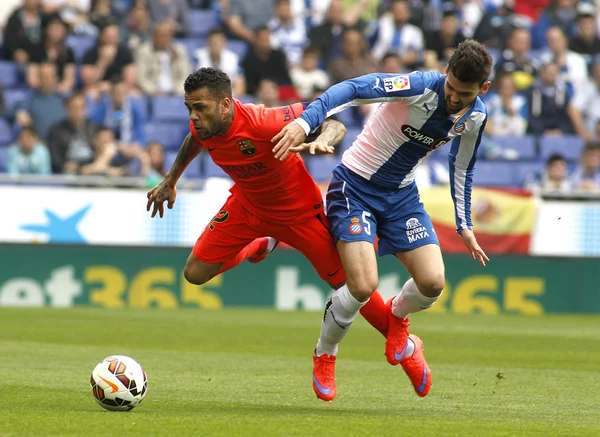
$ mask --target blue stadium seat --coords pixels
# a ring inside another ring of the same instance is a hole
[[[226,47],[238,55],[240,59],[240,61],[244,58],[248,50],[248,44],[244,41],[235,40],[231,40],[230,42],[229,40]]]
[[[208,9],[204,10],[200,9],[191,9],[189,12],[189,18],[192,25],[190,31],[190,36],[197,37],[204,37],[214,28],[220,26],[219,14],[217,11]]]
[[[14,131],[12,127],[8,121],[0,117],[0,146],[9,144],[13,141],[15,136]]]
[[[512,149],[517,151],[519,155],[517,159],[524,159],[528,160],[537,158],[536,138],[530,134],[525,136],[497,136],[489,138],[504,149]]]
[[[544,163],[540,161],[532,161],[530,162],[517,162],[513,163],[514,167],[514,185],[522,187],[527,177],[543,169],[544,167]]]
[[[188,125],[184,123],[169,123],[154,122],[145,124],[145,134],[147,143],[155,141],[161,143],[166,150],[179,148],[183,140],[189,131]]]
[[[77,63],[81,62],[85,53],[94,46],[96,45],[96,38],[91,36],[79,35],[72,34],[68,35],[65,41],[66,45],[72,49]]]
[[[569,161],[573,162],[578,161],[584,146],[584,141],[582,138],[575,135],[566,135],[558,137],[540,137],[540,157],[544,160],[554,153],[559,153]]]
[[[6,89],[8,89],[17,86],[19,83],[19,74],[17,64],[12,62],[4,61],[0,61],[0,84]]]
[[[202,178],[199,159],[194,159],[189,165],[183,173],[182,178],[187,179],[198,179]],[[165,169],[170,169],[178,153],[174,151],[167,151],[165,155]]]
[[[185,123],[189,123],[189,114],[185,106],[183,97],[179,96],[160,96],[152,98],[152,115],[153,121],[165,121]]]
[[[334,118],[345,125],[348,129],[353,128],[361,128],[364,124],[363,119],[359,113],[358,107],[349,107],[335,114]]]
[[[7,147],[0,147],[0,173],[2,173],[6,171],[6,160],[8,149]]]
[[[205,177],[219,177],[230,178],[217,164],[215,164],[208,153],[204,151],[201,155],[202,159],[202,165],[203,173]]]
[[[494,161],[478,161],[475,166],[475,171],[473,181],[474,185],[481,186],[505,186],[507,187],[516,185],[514,175],[514,163]]]
[[[6,109],[10,112],[14,111],[18,108],[23,104],[28,101],[32,94],[32,90],[25,88],[17,88],[15,89],[6,89],[4,92],[4,101]]]
[[[331,178],[333,169],[340,163],[339,157],[331,156],[305,156],[305,162],[311,176],[318,182],[325,181],[329,181]]]

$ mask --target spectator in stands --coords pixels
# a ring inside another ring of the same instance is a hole
[[[189,14],[189,8],[187,0],[146,0],[150,15],[151,21],[153,24],[162,23],[166,21],[171,22],[175,35],[179,38],[186,37],[190,29]]]
[[[27,71],[27,79],[28,85],[32,88],[39,88],[39,66],[41,63],[48,62],[56,65],[59,83],[57,88],[59,92],[66,94],[70,93],[74,89],[76,78],[76,74],[75,59],[73,51],[65,43],[65,38],[67,33],[67,29],[66,25],[58,15],[48,18],[45,24],[44,31],[45,36],[42,42],[35,47],[31,54],[30,62]]]
[[[322,58],[323,63],[327,67],[333,58],[341,54],[343,33],[348,27],[357,27],[361,32],[364,28],[364,24],[360,21],[353,23],[344,15],[343,5],[342,0],[331,0],[327,13],[326,20],[320,25],[312,28],[309,33],[310,46],[317,48]]]
[[[257,95],[257,104],[261,104],[266,107],[271,108],[279,106],[282,106],[282,102],[279,99],[279,89],[276,83],[268,79],[263,79],[259,84]]]
[[[559,71],[558,67],[555,63],[549,62],[542,66],[540,74],[540,78],[526,93],[527,101],[529,112],[527,133],[538,135],[560,135],[573,133],[573,128],[567,113],[567,109],[573,96],[573,92],[571,86],[559,78]]]
[[[378,70],[384,73],[392,74],[397,73],[410,73],[402,64],[400,57],[395,53],[388,53],[380,60],[380,66]]]
[[[224,15],[224,20],[234,38],[246,41],[250,43],[256,43],[255,39],[258,35],[258,29],[266,27],[273,14],[275,0],[255,0],[251,1],[243,0],[229,0],[229,6]]]
[[[111,22],[101,29],[98,40],[98,44],[85,53],[83,60],[83,65],[94,65],[97,67],[100,80],[109,81],[122,77],[124,68],[133,63],[133,55],[129,48],[125,45],[120,43],[120,32],[119,27],[115,22]]]
[[[251,95],[255,94],[262,79],[271,79],[279,85],[291,85],[291,80],[288,72],[286,55],[280,49],[272,49],[270,45],[271,31],[266,27],[261,27],[255,31],[254,43],[244,58],[241,65],[244,71],[246,81],[247,93]]]
[[[590,81],[585,87],[585,91],[576,95],[569,107],[569,115],[576,133],[587,141],[592,140],[596,134],[596,127],[600,121],[600,61],[592,66],[592,76]]]
[[[292,68],[290,72],[291,79],[293,84],[300,96],[304,99],[309,99],[315,88],[327,89],[330,85],[330,81],[327,73],[318,67],[319,61],[319,52],[315,47],[309,46],[304,50],[301,61],[299,66]]]
[[[598,35],[598,31],[596,19],[596,12],[594,7],[592,4],[582,3],[578,6],[577,13],[577,23],[578,31],[576,35],[570,38],[569,47],[572,51],[585,56],[589,64],[594,56],[600,53],[600,39]]]
[[[494,80],[498,90],[498,93],[491,93],[486,102],[486,106],[488,113],[488,118],[485,131],[488,134],[494,136],[520,136],[525,134],[527,129],[527,118],[528,114],[527,101],[525,97],[516,93],[513,77],[507,73]]]
[[[238,97],[244,95],[246,90],[245,80],[242,72],[240,69],[240,59],[238,54],[226,48],[227,44],[227,39],[225,33],[222,29],[216,28],[210,31],[207,38],[207,46],[196,50],[195,54],[196,62],[196,68],[210,67],[219,69],[227,74],[231,80],[233,96]]]
[[[546,44],[546,32],[552,27],[557,27],[570,37],[576,33],[576,5],[579,0],[552,0],[548,8],[542,13],[537,22],[531,30],[532,36],[533,48],[538,49],[543,48]]]
[[[155,24],[152,37],[152,42],[146,42],[136,51],[135,62],[138,74],[138,84],[145,94],[154,96],[168,94],[184,95],[183,84],[190,71],[190,63],[187,49],[181,44],[173,41],[173,29],[171,21]]]
[[[304,20],[300,17],[295,17],[292,12],[290,0],[276,0],[275,17],[269,21],[268,26],[271,30],[271,45],[273,48],[280,49],[286,54],[289,67],[293,67],[299,64],[301,59],[303,50],[308,41],[306,28]]]
[[[144,7],[136,6],[131,9],[127,18],[125,28],[124,26],[125,34],[124,41],[126,41],[126,45],[133,51],[137,50],[143,43],[151,39],[150,22],[150,16],[148,10]]]
[[[29,62],[35,47],[41,43],[43,32],[42,27],[43,13],[41,7],[41,0],[23,0],[23,5],[15,10],[8,19],[4,30],[4,34],[11,37],[5,37],[2,50],[4,59],[15,61],[23,64]]]
[[[85,95],[88,105],[92,105],[110,90],[110,83],[105,81],[100,81],[98,69],[96,65],[90,64],[92,65],[83,65],[80,70],[81,84],[81,92]]]
[[[558,27],[551,27],[547,33],[548,46],[549,50],[541,56],[543,62],[550,61],[556,63],[559,69],[559,76],[565,80],[570,82],[573,87],[575,94],[586,92],[585,86],[588,82],[588,66],[583,56],[568,49],[568,41],[563,31]]]
[[[58,14],[64,22],[68,24],[70,30],[76,33],[96,36],[98,32],[97,28],[89,22],[89,14],[91,7],[91,0],[42,0],[43,10],[47,15]]]
[[[113,84],[110,95],[107,95],[90,108],[89,115],[90,120],[96,124],[112,129],[116,140],[119,142],[121,147],[120,152],[130,159],[139,155],[139,150],[145,143],[144,131],[145,119],[145,112],[142,106],[144,102],[139,99],[128,94],[127,85],[123,81]]]
[[[117,145],[114,139],[114,135],[111,129],[105,127],[101,127],[96,130],[93,141],[93,154],[90,162],[82,165],[79,169],[79,174],[86,175],[124,176],[127,172],[125,167],[119,158]]]
[[[154,177],[164,177],[166,173],[165,166],[165,154],[164,147],[158,142],[154,141],[149,143],[146,149],[148,159],[144,161],[141,171],[141,176]]]
[[[517,91],[522,91],[530,87],[533,83],[537,74],[538,66],[538,62],[531,55],[531,35],[528,29],[516,28],[512,32],[508,41],[507,48],[503,51],[499,61],[496,63],[495,68],[497,74],[512,74]]]
[[[93,143],[94,136],[97,129],[95,125],[86,116],[87,109],[85,96],[81,93],[73,93],[66,101],[67,117],[53,126],[50,130],[48,137],[48,146],[50,151],[52,164],[52,169],[54,173],[76,174],[80,172],[81,167],[91,162],[94,156]]]
[[[380,61],[387,52],[397,52],[401,58],[403,64],[412,69],[422,63],[424,47],[424,38],[421,29],[409,23],[411,12],[408,0],[393,0],[391,6],[391,12],[381,17],[378,22],[378,30],[377,38],[372,50],[373,56]]]
[[[456,10],[453,3],[445,3],[442,18],[440,24],[439,29],[428,33],[426,37],[426,51],[436,55],[437,60],[444,62],[449,59],[454,48],[458,46],[465,38],[460,29]]]
[[[543,191],[552,191],[567,192],[571,191],[573,187],[570,180],[568,178],[568,166],[567,162],[563,156],[557,153],[555,153],[548,158],[545,169],[527,176],[524,183],[524,187],[536,193]]]
[[[329,71],[335,84],[345,80],[371,73],[376,72],[379,64],[369,52],[367,44],[361,32],[357,29],[349,28],[344,31],[343,39],[342,54],[334,59],[329,66]]]
[[[57,80],[56,65],[49,63],[43,63],[39,65],[39,89],[36,90],[30,100],[20,109],[16,112],[16,120],[19,126],[23,127],[30,126],[34,126],[43,141],[47,138],[48,131],[52,125],[64,118],[64,109],[63,96],[57,91]]]
[[[50,156],[48,150],[44,144],[40,142],[36,132],[32,127],[25,127],[20,131],[17,142],[9,147],[6,160],[6,165],[7,173],[12,175],[31,174],[46,175],[51,173]]]
[[[591,142],[586,144],[582,152],[579,166],[576,168],[571,177],[571,182],[574,187],[583,190],[589,190],[596,191],[600,190],[600,143],[596,142]]]
[[[90,13],[88,14],[89,18],[89,22],[99,30],[101,29],[112,21],[113,12],[111,2],[111,0],[92,0],[91,2]]]

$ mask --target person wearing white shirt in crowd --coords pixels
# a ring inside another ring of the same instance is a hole
[[[300,96],[305,100],[310,98],[315,88],[321,89],[325,89],[329,87],[330,81],[326,72],[318,68],[319,57],[319,52],[316,48],[309,46],[304,50],[300,65],[291,69],[290,74],[293,84]]]
[[[275,49],[280,49],[287,54],[288,66],[292,67],[299,64],[302,56],[302,52],[308,41],[306,28],[304,20],[300,17],[294,16],[291,6],[290,0],[276,0],[275,11],[275,17],[267,24],[271,31],[271,46]]]
[[[245,80],[240,67],[240,58],[236,53],[226,48],[227,43],[227,39],[224,31],[218,27],[209,32],[207,39],[207,46],[199,49],[195,50],[196,70],[204,67],[209,68],[217,68],[226,73],[231,80],[233,96],[241,96],[245,94]]]
[[[517,94],[514,80],[510,74],[505,74],[496,79],[499,92],[491,94],[486,101],[486,105],[488,113],[488,120],[486,126],[486,133],[493,136],[518,136],[526,134],[528,109],[527,100],[524,96]]]
[[[595,135],[598,124],[600,121],[600,61],[592,66],[592,75],[591,79],[585,87],[585,91],[576,95],[568,109],[570,118],[576,133],[587,141],[590,141]]]
[[[536,194],[544,191],[567,192],[572,190],[573,186],[568,177],[568,165],[566,159],[558,153],[551,154],[546,163],[546,167],[540,171],[535,172],[527,176],[524,183],[524,187]]]
[[[409,23],[410,17],[410,6],[408,0],[393,0],[391,6],[391,12],[381,17],[378,24],[378,36],[372,51],[373,56],[380,61],[386,53],[391,52],[398,53],[401,57],[402,64],[412,67],[419,63],[424,51],[424,39],[423,32],[417,27]]]

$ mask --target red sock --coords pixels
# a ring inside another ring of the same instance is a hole
[[[219,271],[215,276],[220,274],[231,269],[247,259],[253,257],[266,251],[268,246],[268,237],[261,237],[263,238],[258,238],[253,241],[241,250],[234,258],[229,260],[224,263],[222,267]]]
[[[372,294],[368,302],[361,308],[360,312],[363,317],[376,329],[385,337],[387,338],[388,328],[389,323],[386,305],[382,297],[376,289]]]

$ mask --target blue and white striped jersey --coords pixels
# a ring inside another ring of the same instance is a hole
[[[375,73],[342,82],[330,88],[309,106],[296,121],[308,133],[321,125],[326,118],[351,106],[379,102],[383,102],[370,118],[351,148],[344,153],[341,161],[348,169],[379,186],[402,188],[409,186],[414,180],[416,168],[429,153],[448,142],[452,142],[449,153],[451,193],[455,207],[457,230],[472,228],[470,209],[473,171],[477,152],[485,126],[487,115],[485,106],[478,96],[467,111],[458,116],[449,115],[445,108],[444,86],[445,76],[437,72],[414,72],[407,75]]]

